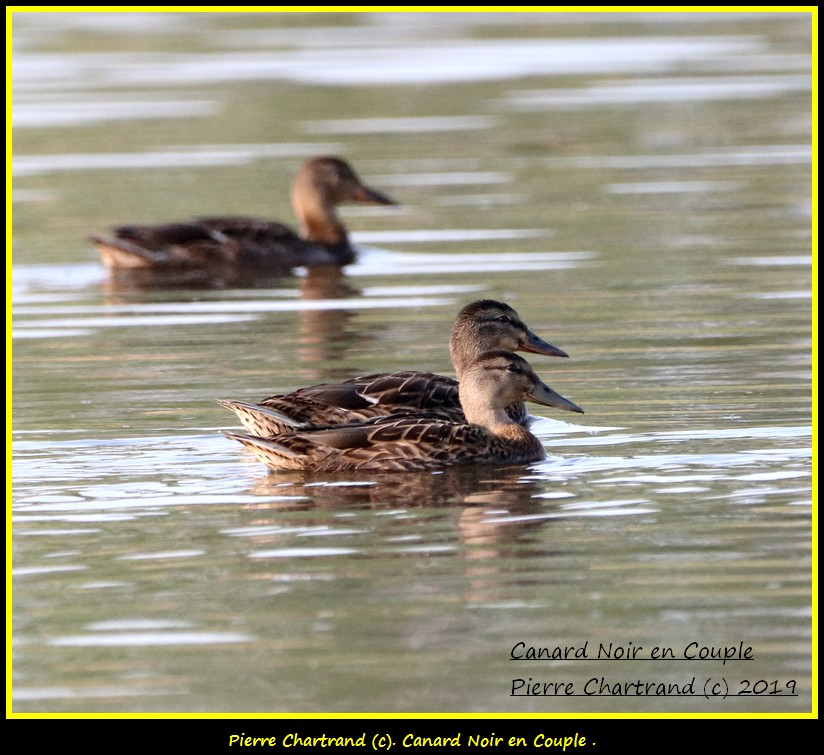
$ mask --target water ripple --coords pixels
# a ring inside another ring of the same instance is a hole
[[[309,558],[333,556],[346,555],[357,553],[356,549],[350,548],[318,547],[314,548],[310,547],[303,547],[299,548],[286,548],[253,552],[247,555],[251,558],[261,559],[278,558]]]
[[[142,646],[222,644],[235,643],[247,643],[256,640],[252,635],[234,632],[128,632],[62,636],[49,640],[47,644],[53,646],[88,647],[137,647]]]

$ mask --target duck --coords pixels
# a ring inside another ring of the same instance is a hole
[[[135,271],[148,270],[156,272],[214,271],[214,275],[229,275],[240,268],[273,275],[288,275],[295,267],[332,265],[340,267],[352,263],[357,255],[349,241],[347,230],[336,211],[339,205],[350,203],[397,205],[390,197],[366,185],[344,159],[334,156],[320,156],[310,160],[301,167],[294,180],[291,199],[300,223],[299,231],[278,222],[240,216],[207,217],[158,225],[124,225],[113,229],[113,236],[91,236],[105,266],[114,271]]]
[[[336,426],[301,429],[267,438],[243,433],[225,432],[226,437],[239,442],[252,451],[271,470],[298,470],[311,473],[336,472],[392,472],[434,469],[463,464],[492,463],[526,464],[546,458],[543,445],[529,429],[513,421],[506,408],[514,402],[529,400],[542,405],[552,405],[558,395],[537,376],[528,362],[518,355],[501,349],[482,354],[464,369],[459,386],[460,399],[465,415],[463,421],[452,421],[433,414],[376,417],[370,420]]]
[[[297,429],[353,423],[380,416],[428,413],[450,421],[463,422],[465,418],[459,396],[459,383],[465,370],[484,352],[497,350],[530,352],[548,356],[568,358],[567,352],[549,343],[532,332],[514,308],[503,302],[482,298],[463,307],[455,318],[450,337],[450,354],[457,379],[427,372],[407,371],[366,375],[335,384],[323,384],[302,388],[290,393],[274,395],[255,403],[222,399],[217,402],[236,414],[251,435],[268,437]],[[523,401],[517,400],[508,407],[510,417],[518,424],[527,426],[532,418]],[[583,413],[579,405],[555,393],[550,406],[567,411]]]

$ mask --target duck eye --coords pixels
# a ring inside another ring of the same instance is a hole
[[[510,324],[511,320],[509,316],[505,315],[501,315],[497,317],[497,321],[506,324]]]

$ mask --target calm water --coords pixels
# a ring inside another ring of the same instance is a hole
[[[14,16],[13,481],[13,708],[15,712],[497,711],[502,712],[802,712],[811,710],[811,487],[811,34],[806,14],[18,14]],[[505,300],[539,333],[570,353],[571,360],[531,360],[547,383],[587,409],[582,417],[535,409],[548,459],[527,467],[479,467],[434,474],[316,477],[273,475],[218,431],[237,425],[214,398],[256,399],[313,382],[402,367],[450,372],[446,341],[456,310],[480,296]],[[253,290],[131,290],[108,281],[85,237],[120,222],[167,220],[217,212],[290,219],[288,183],[304,158],[329,151],[347,156],[367,181],[403,202],[400,208],[347,209],[346,219],[363,254],[342,280],[284,279]],[[573,648],[583,657],[513,663],[524,647]],[[569,685],[575,695],[523,696],[528,679]],[[637,682],[676,686],[681,694],[639,695],[623,686]],[[750,660],[692,657],[744,643]],[[724,698],[704,697],[706,681],[726,684]],[[674,659],[653,659],[655,647],[673,648]]]

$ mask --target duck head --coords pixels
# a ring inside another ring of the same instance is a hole
[[[335,208],[340,205],[354,203],[393,205],[398,204],[386,195],[364,184],[349,164],[340,157],[317,157],[307,162],[299,171],[295,179],[292,192],[292,203],[301,222],[302,235],[309,240],[327,244],[339,244],[346,241],[346,230],[337,216]]]
[[[495,350],[514,351],[525,351],[549,356],[568,357],[566,352],[542,339],[531,331],[513,308],[504,303],[492,300],[479,300],[463,308],[458,315],[453,326],[450,342],[450,354],[460,381],[465,366],[476,360],[482,353]]]
[[[516,354],[500,350],[482,353],[477,360],[466,368],[459,385],[460,399],[468,421],[489,427],[513,425],[506,413],[506,408],[516,402],[528,400],[543,405],[581,413],[582,409],[543,383],[526,360]]]

